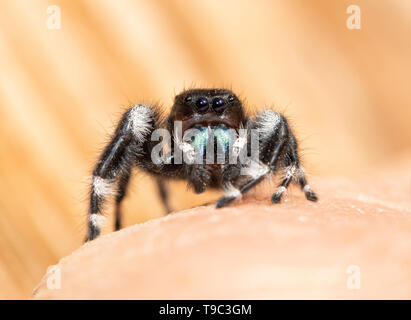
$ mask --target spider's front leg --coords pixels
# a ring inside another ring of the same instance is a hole
[[[257,162],[252,160],[242,168],[242,175],[248,176],[246,182],[239,184],[238,181],[230,181],[226,183],[225,195],[219,199],[216,206],[219,208],[226,206],[260,183],[270,172],[274,172],[281,167],[285,167],[286,173],[280,185],[277,190],[273,195],[271,199],[273,203],[278,203],[292,180],[299,184],[305,193],[307,199],[313,201],[317,201],[317,197],[308,185],[302,167],[301,169],[297,149],[297,143],[293,134],[284,116],[271,110],[265,110],[254,120],[250,121],[248,125],[249,129],[258,131],[259,137],[259,158]]]
[[[86,241],[95,239],[100,233],[102,224],[104,217],[102,212],[104,203],[107,197],[114,192],[115,184],[118,183],[118,192],[116,196],[116,229],[120,228],[121,224],[121,213],[120,208],[121,202],[125,195],[130,175],[131,168],[136,165],[143,163],[146,158],[150,157],[149,146],[151,133],[156,129],[159,117],[158,112],[150,106],[142,105],[136,105],[125,112],[111,140],[104,150],[93,172],[93,179],[90,194],[90,204],[88,222],[88,229]]]

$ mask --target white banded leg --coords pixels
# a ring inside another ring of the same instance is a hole
[[[298,170],[295,165],[292,165],[288,167],[287,166],[284,177],[277,190],[272,196],[271,199],[272,203],[280,203],[283,195],[285,194],[289,185],[295,176],[296,171]]]

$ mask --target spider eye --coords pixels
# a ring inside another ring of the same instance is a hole
[[[225,107],[226,101],[224,99],[220,98],[215,98],[213,101],[213,105],[212,105],[215,112],[220,113],[224,110],[224,105]]]
[[[208,100],[206,98],[202,97],[198,99],[196,103],[197,110],[200,112],[206,112],[208,109]]]
[[[235,99],[233,95],[230,95],[228,98],[229,102],[233,102]]]
[[[184,101],[187,102],[188,102],[192,101],[192,97],[190,96],[186,96],[188,97],[185,97]]]

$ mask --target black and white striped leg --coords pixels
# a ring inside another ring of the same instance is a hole
[[[238,188],[235,187],[231,184],[227,187],[224,188],[225,195],[218,200],[216,206],[216,208],[220,208],[224,207],[228,205],[235,200],[241,198],[243,194],[244,194],[264,180],[265,176],[269,170],[268,171],[268,167],[267,166],[267,170],[259,175],[254,177],[246,183],[242,185]]]
[[[88,219],[88,230],[86,238],[86,242],[94,239],[100,235],[102,225],[104,224],[105,218],[102,212],[104,203],[106,199],[109,195],[113,193],[113,187],[114,181],[113,179],[103,178],[99,176],[94,176],[92,184],[90,199],[90,209]]]
[[[308,184],[303,170],[301,168],[297,174],[296,180],[297,178],[297,183],[299,184],[305,195],[306,199],[314,202],[318,201],[318,197]]]
[[[90,206],[88,220],[88,229],[86,241],[94,240],[100,234],[102,225],[104,221],[103,206],[108,196],[114,193],[114,187],[118,181],[121,190],[116,202],[116,211],[119,212],[119,219],[116,223],[120,227],[121,214],[119,210],[121,201],[124,197],[127,185],[126,181],[131,167],[141,153],[143,147],[147,141],[147,137],[154,129],[156,125],[155,112],[152,108],[144,105],[136,105],[128,110],[123,116],[110,143],[105,148],[93,172],[93,180],[90,195]],[[122,183],[120,179],[125,179]]]
[[[171,208],[169,204],[169,200],[168,191],[167,187],[164,182],[163,179],[159,178],[157,178],[156,181],[160,198],[162,201],[164,207],[167,214],[171,212],[172,211]]]
[[[224,191],[225,195],[224,196],[219,198],[216,205],[216,208],[220,208],[224,207],[228,205],[233,201],[242,197],[242,194],[240,190],[232,185],[229,181],[224,187]]]
[[[229,188],[229,192],[226,192],[226,195],[220,198],[217,203],[217,209],[228,205],[233,201],[238,198],[263,181],[269,171],[276,167],[280,155],[288,139],[288,126],[284,117],[270,110],[266,110],[257,122],[260,130],[260,143],[264,146],[262,150],[262,156],[259,158],[266,159],[263,163],[256,163],[252,161],[250,166],[245,170],[246,174],[251,176],[251,180],[243,184],[235,191]]]
[[[119,171],[125,166],[120,165],[125,160],[124,158],[125,150],[128,144],[128,139],[125,135],[116,136],[110,143],[104,152],[97,166],[93,172],[93,180],[90,195],[90,207],[88,221],[88,229],[86,241],[92,240],[99,236],[103,223],[104,225],[105,218],[103,214],[103,206],[108,196],[114,193],[114,188],[116,181],[116,177]]]
[[[283,179],[278,188],[276,192],[272,195],[271,199],[272,203],[280,203],[283,195],[287,190],[287,189],[293,178],[293,176],[292,175],[286,174],[285,178]]]

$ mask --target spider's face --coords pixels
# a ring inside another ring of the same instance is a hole
[[[244,114],[241,102],[235,94],[229,90],[223,89],[191,89],[183,92],[176,96],[169,118],[170,122],[177,121],[182,121],[184,131],[195,126],[211,127],[221,125],[231,128],[237,129],[244,118]]]

